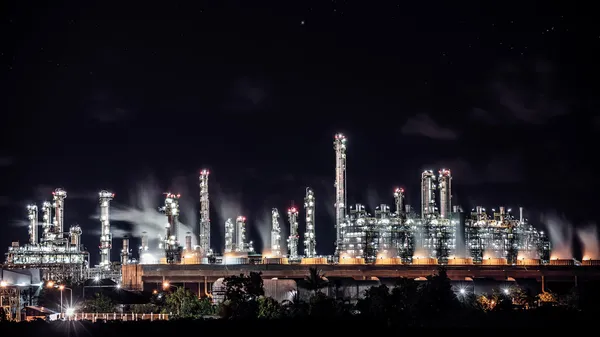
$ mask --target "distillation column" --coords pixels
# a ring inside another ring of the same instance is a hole
[[[421,215],[422,219],[427,219],[434,215],[435,209],[435,197],[434,193],[435,185],[435,176],[432,170],[427,170],[422,173],[421,184]]]
[[[306,191],[306,195],[304,201],[304,206],[306,214],[306,225],[304,245],[305,249],[305,256],[308,258],[312,258],[316,257],[316,244],[315,221],[315,200],[313,190],[307,187]]]
[[[200,176],[200,187],[200,212],[199,235],[199,242],[200,252],[201,256],[208,256],[212,255],[212,251],[210,247],[210,238],[211,234],[209,209],[210,211],[210,203],[209,198],[208,185],[209,171],[205,169],[201,171]]]
[[[43,220],[42,227],[42,243],[48,243],[53,240],[52,235],[52,205],[49,201],[44,201],[42,207],[42,214],[43,212],[42,219]]]
[[[110,230],[109,209],[110,201],[114,198],[114,194],[110,192],[104,190],[99,192],[100,214],[101,229],[100,246],[100,267],[108,268],[111,264],[110,257],[110,251],[112,247],[112,235]]]
[[[288,211],[288,218],[290,226],[290,234],[288,240],[288,259],[293,260],[298,259],[298,242],[299,238],[298,229],[298,224],[297,220],[298,212],[295,207],[291,207]]]
[[[277,209],[273,207],[272,211],[271,230],[271,257],[281,257],[281,230],[279,222],[280,215]]]
[[[450,170],[446,169],[441,169],[439,172],[439,176],[438,180],[439,184],[440,204],[439,212],[440,218],[445,219],[450,219],[451,215],[452,208],[451,201],[452,196],[451,193],[451,182],[452,178]]]
[[[27,206],[28,213],[29,227],[29,243],[32,245],[37,245],[38,243],[38,209],[37,205],[32,204]]]
[[[179,253],[178,232],[179,202],[180,194],[166,193],[164,209],[165,215],[167,216],[166,233],[164,245],[167,263],[178,263],[180,259]]]
[[[122,243],[121,258],[121,263],[122,265],[126,265],[128,264],[130,259],[131,253],[129,246],[129,239],[126,235],[123,239]]]
[[[336,166],[335,170],[336,172],[335,183],[336,199],[335,203],[336,215],[336,245],[335,256],[339,258],[341,254],[341,246],[343,242],[343,227],[346,216],[346,137],[341,134],[335,134],[334,146],[336,158]]]
[[[58,239],[62,238],[64,234],[64,201],[67,196],[67,192],[59,188],[53,192],[53,198],[54,202],[53,206],[55,210],[54,213],[55,218],[54,221],[54,233]]]
[[[396,188],[394,192],[395,210],[395,215],[399,217],[404,214],[405,210],[404,204],[404,200],[405,196],[403,188]]]
[[[235,250],[234,243],[234,235],[235,229],[233,222],[231,218],[230,218],[226,220],[225,225],[225,244],[224,253],[230,253],[234,251]]]
[[[238,216],[236,220],[235,233],[235,251],[240,252],[245,252],[246,250],[246,237],[245,232],[246,218],[243,216]]]

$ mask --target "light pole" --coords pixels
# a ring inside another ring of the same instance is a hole
[[[69,307],[72,308],[73,306],[73,290],[70,288],[63,286],[65,285],[61,285],[60,284],[59,289],[61,292],[61,314],[62,312],[62,293],[64,289],[66,289],[70,291],[70,302]]]

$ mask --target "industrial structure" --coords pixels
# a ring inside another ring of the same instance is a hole
[[[288,219],[290,227],[290,233],[287,241],[288,245],[288,258],[291,260],[297,260],[300,258],[298,254],[298,247],[299,239],[298,224],[297,220],[298,216],[298,210],[294,207],[288,208]]]
[[[304,201],[305,217],[306,225],[304,246],[305,256],[307,258],[313,258],[317,256],[316,249],[315,219],[315,200],[313,190],[307,187],[306,191],[306,195]]]
[[[200,172],[199,186],[200,192],[200,210],[199,233],[199,254],[204,257],[212,256],[213,252],[210,246],[211,241],[210,214],[209,212],[210,208],[208,185],[209,171],[205,169]]]
[[[179,213],[179,202],[180,194],[174,194],[169,192],[165,194],[165,201],[164,205],[161,209],[167,217],[167,221],[165,225],[166,233],[160,245],[164,250],[165,254],[165,262],[169,264],[174,263],[179,263],[181,260],[181,256],[182,248],[179,244],[178,237]]]
[[[27,244],[21,245],[17,242],[13,242],[6,255],[5,267],[9,268],[18,269],[24,268],[29,269],[43,269],[45,279],[63,280],[67,279],[80,280],[85,278],[89,265],[89,254],[83,247],[81,243],[82,230],[78,225],[74,225],[65,233],[64,228],[64,222],[65,200],[68,194],[65,190],[58,188],[53,193],[53,202],[42,202],[42,232],[40,237],[38,207],[34,204],[27,206],[27,211],[29,223],[29,239]]]
[[[178,236],[179,224],[179,194],[166,193],[161,210],[165,217],[165,233],[159,237],[158,247],[149,247],[148,233],[142,233],[138,260],[132,258],[129,238],[123,239],[120,261],[111,261],[112,239],[109,206],[114,194],[107,191],[99,192],[101,234],[100,241],[100,262],[97,268],[89,268],[89,255],[81,245],[81,229],[77,224],[64,233],[64,208],[66,192],[58,188],[53,194],[54,202],[44,202],[41,207],[42,219],[40,224],[37,205],[28,205],[29,233],[28,243],[22,246],[15,242],[8,252],[6,264],[7,268],[39,268],[45,270],[44,278],[57,280],[67,278],[81,279],[93,275],[120,277],[111,273],[121,266],[161,264],[171,264],[163,270],[178,270],[175,265],[270,264],[328,265],[341,270],[354,270],[351,265],[397,265],[424,266],[440,264],[469,269],[471,265],[493,266],[574,265],[573,261],[550,261],[550,242],[545,233],[534,228],[524,216],[522,207],[515,216],[510,208],[500,207],[489,212],[479,206],[466,215],[459,206],[452,203],[452,172],[444,167],[438,171],[424,170],[420,178],[420,207],[412,207],[406,203],[404,188],[395,188],[390,196],[393,200],[393,205],[382,203],[370,211],[361,203],[348,206],[346,172],[348,140],[343,134],[336,134],[334,138],[335,172],[335,198],[333,202],[335,222],[328,225],[335,228],[335,252],[333,256],[318,255],[315,222],[316,198],[312,188],[306,188],[303,210],[294,207],[288,208],[287,219],[290,231],[287,240],[287,253],[282,245],[282,227],[285,222],[276,208],[271,209],[271,241],[262,257],[255,254],[252,241],[247,238],[247,219],[242,215],[225,220],[224,249],[222,255],[211,250],[211,230],[208,170],[201,170],[199,178],[199,201],[198,246],[192,246],[193,233],[186,233],[183,246]],[[300,220],[305,225],[304,240],[300,242]],[[600,262],[591,258],[582,264],[592,266]]]
[[[276,207],[272,209],[271,228],[271,247],[270,256],[275,258],[282,257],[281,246],[281,230],[279,222],[280,215]]]
[[[100,244],[100,260],[99,267],[105,269],[109,269],[111,265],[110,257],[110,253],[112,246],[112,235],[110,230],[109,209],[109,205],[110,201],[114,198],[114,194],[110,192],[102,190],[104,191],[99,192],[100,212],[101,231]]]

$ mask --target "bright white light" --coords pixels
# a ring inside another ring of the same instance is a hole
[[[67,308],[66,311],[66,315],[68,316],[72,316],[74,313],[74,309],[72,308]]]
[[[464,288],[460,288],[459,290],[460,294],[464,294],[463,295],[466,293],[466,289]]]
[[[508,295],[510,292],[508,288],[504,288],[506,289],[503,289],[504,294]]]
[[[0,281],[0,287],[6,287],[8,284],[6,281]]]
[[[95,276],[94,278],[94,282],[95,280],[96,282],[100,280],[99,276]]]
[[[116,286],[117,289],[120,289],[121,287],[120,283],[119,285],[118,283]]]

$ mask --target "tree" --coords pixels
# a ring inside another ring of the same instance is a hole
[[[302,287],[310,291],[314,294],[327,286],[328,282],[323,273],[315,267],[309,267],[309,275],[307,275],[301,283],[301,287]]]
[[[171,293],[166,296],[164,311],[174,314],[178,318],[199,318],[205,315],[210,315],[214,313],[214,310],[211,303],[206,299],[201,300],[194,294],[187,289],[180,287],[175,290],[175,292]]]
[[[100,293],[96,293],[93,299],[85,301],[83,307],[85,312],[94,313],[104,313],[115,312],[115,305],[113,301],[109,298]]]
[[[388,313],[391,306],[391,298],[388,286],[381,284],[383,285],[375,286],[365,290],[365,297],[359,300],[356,307],[362,316],[368,317],[371,319],[385,319],[388,317]]]
[[[270,297],[263,297],[258,298],[258,319],[277,319],[282,317],[283,313],[282,306],[274,299]]]
[[[422,286],[419,292],[420,294],[419,306],[423,313],[428,316],[435,313],[446,313],[454,308],[458,307],[458,301],[455,293],[453,290],[445,268],[439,267],[437,275],[431,275],[427,277],[427,281]]]
[[[225,287],[225,300],[222,304],[220,310],[221,316],[225,318],[257,318],[259,308],[258,299],[264,295],[263,281],[260,273],[250,272],[248,276],[243,275],[227,277],[224,281]]]

